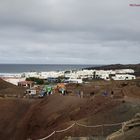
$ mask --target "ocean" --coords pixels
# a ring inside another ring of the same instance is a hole
[[[40,72],[46,71],[44,72],[51,71],[56,71],[71,70],[75,70],[85,68],[96,66],[100,66],[98,65],[75,65],[63,64],[57,65],[59,64],[55,65],[57,64],[0,64],[0,73],[16,73],[29,72],[33,71]]]

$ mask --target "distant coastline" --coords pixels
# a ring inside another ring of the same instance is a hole
[[[17,73],[28,72],[35,71],[37,72],[44,71],[48,72],[46,71],[58,71],[71,70],[75,70],[87,68],[91,67],[102,66],[100,65],[94,65],[78,64],[0,64],[0,73]]]

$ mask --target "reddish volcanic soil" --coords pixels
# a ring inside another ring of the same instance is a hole
[[[140,112],[140,90],[139,81],[119,82],[109,82],[102,81],[98,82],[94,82],[86,85],[77,85],[73,84],[66,87],[72,92],[66,96],[62,96],[57,93],[48,97],[41,99],[27,99],[19,98],[15,99],[11,98],[0,98],[0,139],[5,140],[25,140],[28,138],[34,139],[38,139],[46,136],[55,130],[63,129],[71,125],[75,121],[88,125],[94,125],[108,123],[117,123],[129,120],[135,113]],[[101,129],[90,129],[82,128],[77,126],[77,127],[70,129],[67,133],[57,134],[57,140],[62,139],[65,135],[70,136],[68,135],[78,136],[97,135],[101,135]],[[108,135],[122,126],[117,127],[104,128],[104,135]],[[84,90],[84,98],[81,98],[75,94],[80,90]],[[4,86],[8,88],[9,84],[4,82],[0,88]],[[111,91],[115,92],[113,100],[110,96]],[[108,96],[102,96],[104,91],[108,91]],[[95,96],[90,96],[91,91],[95,93]],[[12,92],[12,86],[10,91]],[[16,91],[16,87],[14,87]],[[19,90],[17,87],[17,91]]]

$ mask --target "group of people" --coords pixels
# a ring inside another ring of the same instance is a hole
[[[53,88],[50,86],[46,85],[41,93],[41,97],[48,96],[54,93],[61,93],[59,94],[64,96],[69,94],[68,93],[68,92],[65,85],[63,84],[57,84],[57,86]],[[83,98],[84,97],[84,93],[83,90],[77,90],[76,94],[78,97]]]

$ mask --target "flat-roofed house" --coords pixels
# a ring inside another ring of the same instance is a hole
[[[34,82],[32,81],[20,81],[19,83],[18,81],[18,86],[23,87],[25,87],[30,88],[34,86]]]

